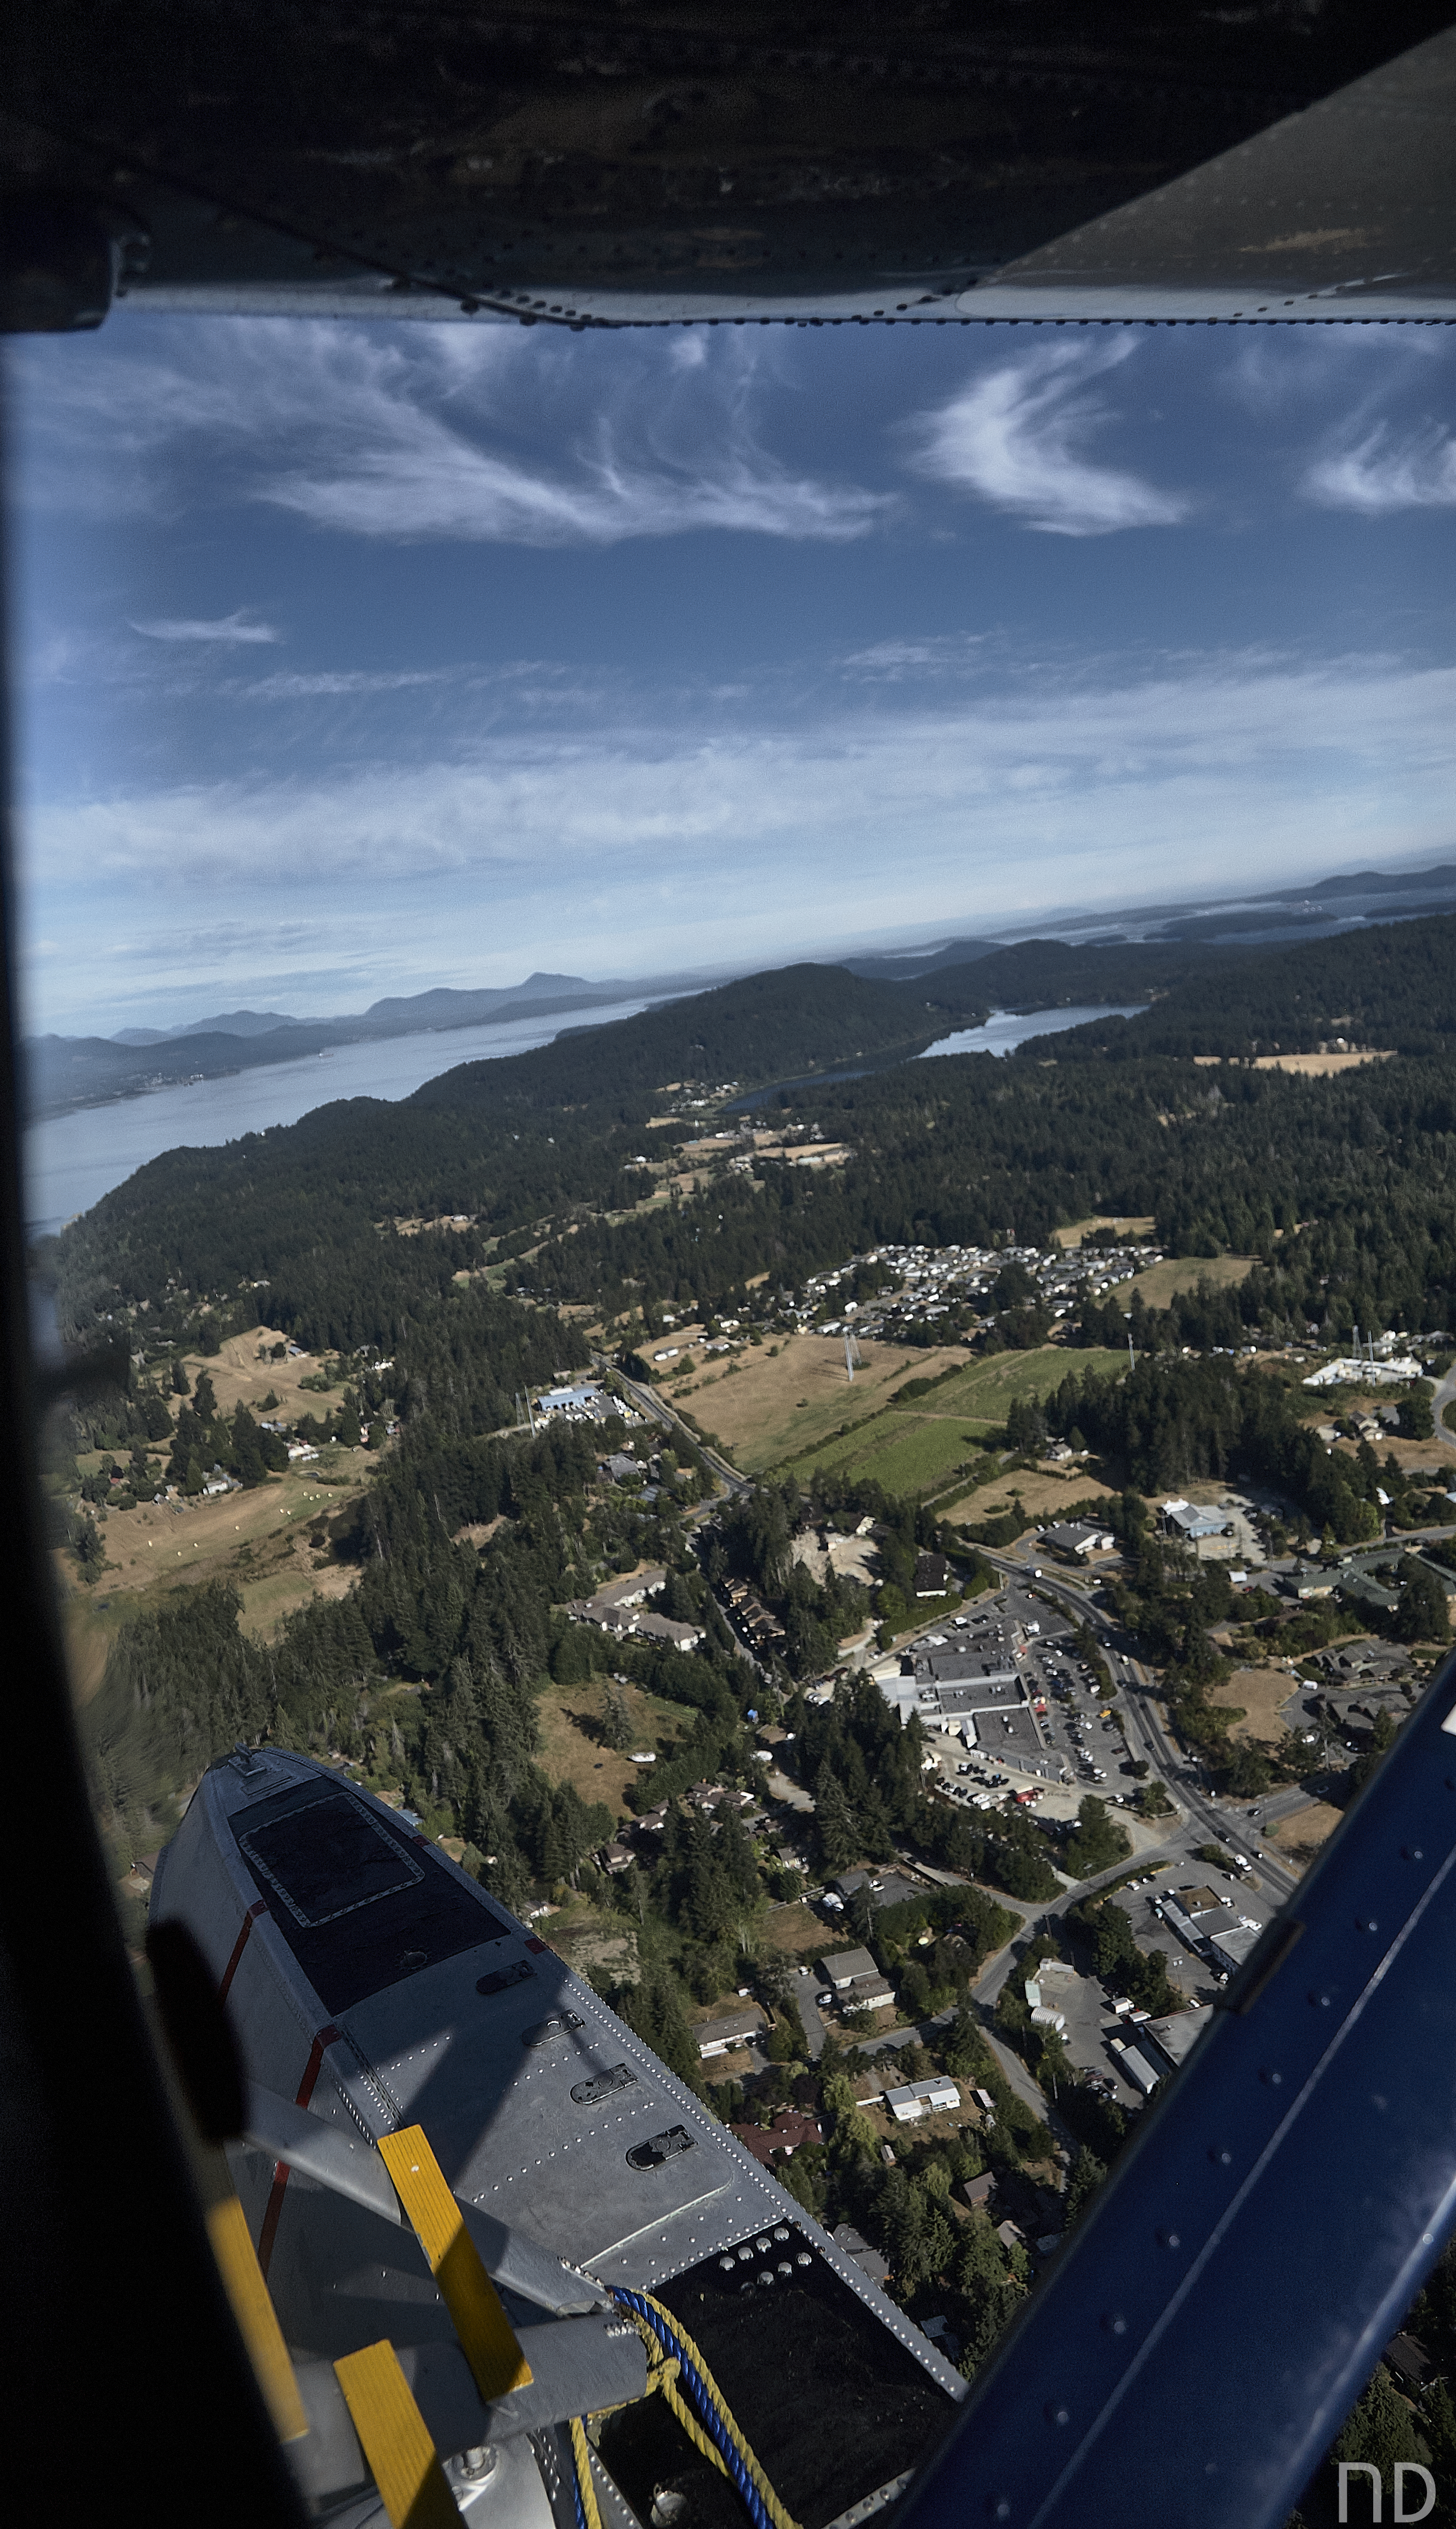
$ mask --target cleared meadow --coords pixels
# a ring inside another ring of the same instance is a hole
[[[983,1458],[988,1437],[1001,1430],[1012,1401],[1042,1399],[1073,1370],[1105,1372],[1119,1365],[1122,1356],[1104,1349],[1074,1350],[1050,1344],[1025,1353],[1008,1352],[970,1364],[956,1376],[923,1397],[889,1407],[872,1421],[792,1461],[796,1472],[807,1477],[820,1470],[874,1479],[891,1492],[914,1498],[944,1491],[962,1468]],[[1075,1490],[1089,1490],[1087,1479],[1072,1477]],[[1000,1488],[998,1481],[986,1491],[988,1503]],[[1046,1479],[1055,1488],[1057,1478]]]
[[[687,1388],[673,1384],[664,1391],[674,1403],[681,1399],[708,1438],[728,1450],[745,1473],[754,1474],[783,1462],[837,1431],[841,1424],[857,1425],[878,1411],[892,1390],[914,1376],[935,1375],[965,1357],[960,1347],[925,1351],[867,1341],[851,1386],[846,1374],[842,1337],[791,1334],[777,1347],[749,1345],[733,1357],[732,1369],[711,1370]]]

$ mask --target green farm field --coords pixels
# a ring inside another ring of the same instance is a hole
[[[792,1461],[794,1472],[807,1478],[819,1470],[872,1478],[901,1497],[921,1497],[944,1490],[966,1462],[979,1456],[989,1435],[1001,1427],[1014,1399],[1041,1399],[1072,1370],[1104,1372],[1120,1365],[1121,1355],[1103,1349],[1071,1350],[1051,1344],[1028,1353],[1007,1352],[974,1364],[925,1397],[888,1408],[845,1434],[836,1435],[814,1451]]]

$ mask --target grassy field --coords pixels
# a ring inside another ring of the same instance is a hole
[[[72,1559],[58,1552],[55,1565],[66,1605],[66,1629],[75,1692],[83,1701],[97,1687],[110,1640],[120,1626],[178,1587],[226,1579],[242,1595],[243,1630],[260,1638],[273,1634],[285,1616],[316,1595],[343,1596],[356,1578],[350,1566],[317,1560],[306,1533],[319,1516],[332,1516],[358,1495],[373,1461],[367,1452],[330,1448],[305,1472],[292,1472],[255,1488],[178,1504],[145,1503],[129,1512],[110,1510],[101,1526],[108,1566],[90,1588],[78,1584]]]
[[[1145,1305],[1151,1309],[1165,1309],[1176,1294],[1195,1290],[1203,1279],[1219,1288],[1236,1285],[1246,1278],[1256,1261],[1253,1257],[1227,1255],[1210,1259],[1169,1259],[1153,1265],[1120,1286],[1109,1295],[1112,1300],[1126,1306],[1134,1290],[1141,1292]]]
[[[734,1357],[734,1369],[710,1372],[686,1389],[674,1385],[665,1391],[674,1402],[680,1395],[710,1440],[731,1451],[736,1464],[747,1474],[763,1472],[836,1432],[843,1423],[857,1424],[879,1410],[891,1390],[915,1376],[934,1375],[965,1357],[960,1347],[926,1351],[866,1341],[852,1387],[846,1378],[842,1338],[805,1334],[788,1335],[778,1348],[752,1345]]]
[[[605,1681],[595,1678],[590,1683],[548,1686],[538,1705],[541,1740],[538,1761],[553,1783],[570,1783],[585,1802],[607,1802],[616,1816],[625,1815],[625,1788],[652,1771],[632,1764],[629,1754],[614,1750],[605,1741]],[[635,1730],[634,1748],[657,1750],[660,1741],[687,1735],[694,1716],[682,1706],[655,1698],[632,1684],[622,1690]]]
[[[1099,1348],[1073,1352],[1051,1344],[1030,1352],[1008,1352],[969,1364],[956,1377],[922,1398],[888,1408],[870,1423],[829,1440],[809,1457],[794,1460],[795,1470],[808,1476],[820,1469],[872,1478],[898,1495],[919,1497],[944,1491],[964,1462],[981,1457],[988,1436],[1001,1429],[1012,1399],[1041,1399],[1072,1370],[1105,1372],[1119,1365],[1122,1356]],[[1072,1478],[1075,1490],[1091,1489],[1085,1478]],[[1055,1492],[1058,1479],[1046,1479]]]

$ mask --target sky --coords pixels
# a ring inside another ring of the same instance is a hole
[[[604,978],[774,965],[824,949],[1024,928],[1067,910],[1183,899],[1456,857],[1455,339],[1446,329],[712,328],[573,334],[489,325],[161,317],[120,308],[97,334],[17,340],[8,349],[12,584],[27,1027],[95,1034],[244,1006],[319,1015],[435,985],[512,985],[536,969]]]

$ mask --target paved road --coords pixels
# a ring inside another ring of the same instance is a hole
[[[640,1410],[681,1439],[685,1445],[698,1453],[730,1493],[741,1494],[753,1489],[753,1484],[689,1427],[671,1406],[651,1387],[633,1380],[599,1357],[596,1367],[610,1368],[623,1391]]]
[[[1435,1386],[1432,1401],[1436,1439],[1449,1454],[1456,1455],[1456,1440],[1443,1419],[1446,1406],[1456,1400],[1456,1363]]]

